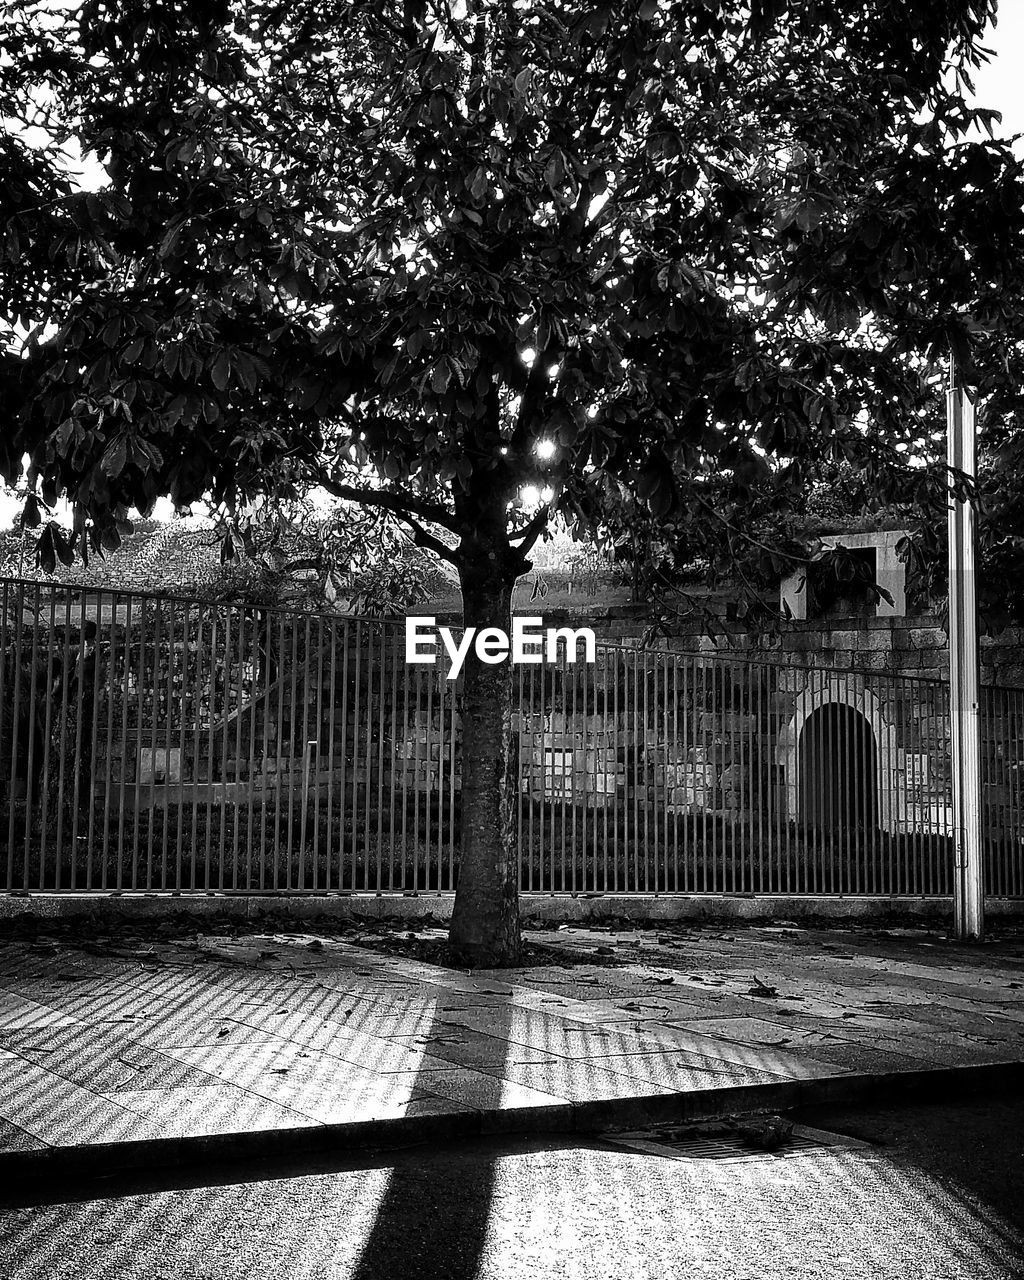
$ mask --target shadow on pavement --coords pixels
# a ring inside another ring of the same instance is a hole
[[[485,1247],[495,1180],[495,1161],[491,1159],[475,1162],[473,1180],[468,1186],[461,1166],[454,1162],[434,1163],[426,1167],[410,1161],[395,1164],[351,1280],[391,1280],[399,1271],[406,1278],[429,1277],[438,1280],[472,1280],[477,1275]],[[471,1102],[474,1107],[498,1110],[501,1104],[503,1081],[500,1074],[478,1073],[477,1090]],[[495,1025],[491,1033],[507,1054],[513,1007],[507,1005],[493,1006]],[[435,1010],[426,1039],[451,1031],[451,1025]]]

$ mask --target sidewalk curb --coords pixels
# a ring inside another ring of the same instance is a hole
[[[318,920],[431,919],[442,923],[450,920],[455,895],[427,889],[416,891],[350,891],[340,892],[286,891],[265,894],[215,891],[149,891],[97,892],[40,890],[0,894],[0,921],[32,916],[41,920],[84,920],[98,925],[188,915],[201,919],[213,916],[227,916],[257,924],[266,919]],[[760,923],[780,919],[834,923],[906,919],[934,925],[952,922],[952,899],[914,896],[842,897],[823,895],[678,893],[644,894],[523,891],[520,895],[522,917],[538,921],[583,924],[611,919],[647,923],[669,923],[675,921]],[[1024,899],[985,898],[986,915],[1015,921],[1024,916]]]
[[[979,1093],[1024,1089],[1024,1060],[985,1064],[848,1075],[727,1087],[703,1091],[485,1111],[465,1109],[442,1113],[284,1129],[240,1132],[0,1153],[0,1177],[26,1184],[41,1180],[88,1178],[126,1172],[178,1169],[223,1162],[282,1159],[372,1149],[388,1149],[498,1135],[589,1134],[712,1119],[728,1115],[787,1110],[809,1106],[957,1100]]]

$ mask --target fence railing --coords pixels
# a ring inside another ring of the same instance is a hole
[[[455,887],[460,821],[460,682],[448,682],[443,667],[405,664],[403,624],[9,580],[0,582],[0,874],[7,890],[246,892],[450,891]],[[948,689],[940,680],[599,644],[595,662],[516,666],[513,728],[520,780],[517,815],[522,889],[543,892],[946,896],[952,891]],[[986,884],[991,895],[1024,897],[1024,690],[983,690]]]

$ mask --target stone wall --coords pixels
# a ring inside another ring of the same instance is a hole
[[[786,622],[775,631],[751,631],[728,619],[718,620],[719,635],[709,638],[702,622],[677,623],[657,646],[723,656],[770,658],[777,662],[890,673],[948,680],[948,638],[941,618],[936,615]],[[639,642],[652,622],[649,609],[642,605],[622,605],[609,608],[544,610],[536,606],[517,610],[527,616],[542,616],[544,625],[590,625],[601,642],[632,645]],[[1008,629],[994,636],[980,637],[981,683],[1024,689],[1024,629]],[[459,616],[449,612],[438,621],[458,626]]]

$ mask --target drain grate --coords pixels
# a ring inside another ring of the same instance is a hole
[[[693,1161],[763,1161],[825,1153],[838,1149],[866,1149],[867,1144],[845,1136],[794,1124],[775,1138],[769,1148],[745,1138],[742,1129],[720,1129],[710,1132],[705,1128],[627,1132],[606,1139],[613,1144],[649,1154]]]

